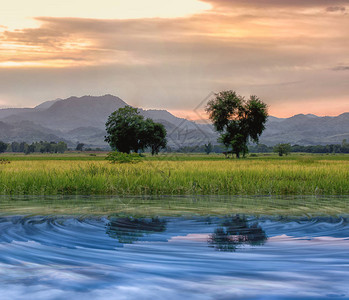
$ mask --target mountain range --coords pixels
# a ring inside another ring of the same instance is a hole
[[[16,108],[0,109],[0,140],[5,142],[20,141],[25,141],[30,143],[34,141],[66,141],[70,147],[74,147],[79,141],[89,147],[98,147],[105,148],[109,146],[104,142],[105,128],[105,123],[109,115],[116,110],[128,104],[121,99],[112,95],[73,97],[66,99],[58,99],[51,101],[47,101],[33,108]],[[278,143],[287,143],[303,145],[311,145],[341,143],[343,139],[349,139],[349,113],[344,113],[336,117],[320,117],[310,114],[306,115],[302,114],[296,115],[290,118],[278,118],[270,116],[266,125],[266,129],[261,137],[260,142],[269,145],[274,145]],[[202,122],[199,123],[177,117],[165,110],[146,110],[140,109],[140,113],[145,117],[164,124],[167,130],[169,145],[174,148],[185,146],[197,146],[209,142],[216,144],[218,135],[211,124]]]

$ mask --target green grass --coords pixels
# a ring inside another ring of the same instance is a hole
[[[0,157],[12,161],[44,161],[48,160],[79,161],[104,161],[109,152],[104,151],[98,152],[78,152],[73,151],[62,154],[50,154],[33,153],[29,155],[21,153],[3,153]],[[320,154],[298,153],[293,153],[292,155],[280,157],[276,154],[272,153],[257,153],[259,154],[247,155],[247,158],[241,158],[241,160],[263,160],[265,161],[274,160],[278,161],[283,160],[298,160],[302,161],[313,160],[317,161],[320,160],[349,160],[349,154]],[[149,161],[226,161],[225,155],[212,153],[208,155],[201,153],[161,153],[156,156],[152,156],[148,153],[144,153],[144,160]]]
[[[89,153],[79,152],[70,152],[63,154],[47,154],[35,153],[28,155],[21,153],[8,153],[2,154],[0,158],[6,159],[12,161],[49,161],[53,160],[66,161],[104,161],[106,156],[106,152]]]
[[[12,163],[0,165],[0,195],[69,195],[73,194],[86,195],[349,195],[349,155],[293,155],[281,158],[275,155],[252,157],[238,160],[234,159],[225,159],[223,155],[214,155],[196,154],[188,155],[178,154],[174,155],[170,154],[156,157],[147,157],[140,164],[117,164],[113,165],[104,160],[105,154],[101,153],[94,157],[84,153],[81,154],[47,155],[2,155]]]

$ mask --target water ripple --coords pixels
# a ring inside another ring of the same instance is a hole
[[[4,299],[66,299],[75,297],[89,299],[115,298],[120,299],[161,299],[181,299],[185,297],[192,299],[321,299],[337,297],[341,299],[349,299],[347,283],[349,279],[349,227],[347,218],[320,217],[316,218],[263,218],[235,216],[221,217],[144,218],[120,217],[19,216],[1,216],[0,221],[0,293]]]

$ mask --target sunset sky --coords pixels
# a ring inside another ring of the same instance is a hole
[[[147,108],[167,109],[179,116],[198,118],[193,111],[210,92],[232,89],[245,96],[255,94],[269,105],[270,115],[286,117],[299,113],[311,113],[319,115],[336,115],[349,111],[349,0],[133,0],[1,0],[0,9],[0,107],[32,107],[44,101],[72,96],[112,94],[118,96],[131,105]]]

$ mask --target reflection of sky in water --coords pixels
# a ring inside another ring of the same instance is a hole
[[[1,217],[0,222],[0,291],[2,299],[67,299],[72,298],[99,299],[157,299],[161,298],[174,299],[188,298],[193,299],[313,299],[331,298],[349,299],[349,288],[347,283],[349,279],[349,227],[346,219],[334,218],[318,218],[299,220],[268,218],[255,219],[249,218],[245,224],[237,226],[231,232],[239,228],[239,233],[251,234],[250,228],[257,223],[269,239],[258,245],[247,242],[234,244],[234,252],[219,251],[208,242],[217,228],[223,228],[227,233],[227,222],[231,222],[232,218],[162,218],[158,219],[104,218],[36,217]]]

